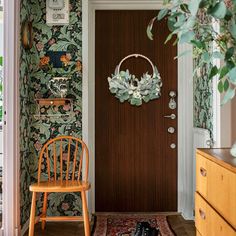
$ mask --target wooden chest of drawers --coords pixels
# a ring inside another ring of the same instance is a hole
[[[197,235],[202,236],[236,236],[236,158],[231,157],[229,149],[200,149],[197,151],[196,170],[196,183],[195,206],[195,223],[197,230]]]

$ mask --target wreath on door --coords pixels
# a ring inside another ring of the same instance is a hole
[[[115,95],[115,97],[119,99],[119,101],[123,103],[123,102],[128,101],[131,105],[138,106],[142,105],[143,101],[147,103],[151,100],[160,98],[161,94],[162,81],[159,73],[156,66],[154,66],[150,59],[143,55],[139,54],[131,54],[122,59],[116,68],[114,75],[108,77],[109,89],[111,93]],[[146,60],[151,64],[153,72],[152,75],[147,72],[139,79],[134,74],[130,74],[129,70],[124,71],[120,71],[120,68],[123,62],[132,57],[140,57]]]

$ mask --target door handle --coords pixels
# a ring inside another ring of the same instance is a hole
[[[176,119],[176,115],[174,114],[170,114],[172,115],[166,115],[163,117],[168,118],[173,120]]]

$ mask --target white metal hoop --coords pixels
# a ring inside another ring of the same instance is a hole
[[[147,57],[141,54],[131,54],[127,56],[121,60],[117,68],[117,72],[120,73],[120,68],[123,62],[128,59],[132,57],[136,57],[136,58],[140,57],[146,60],[150,63],[151,66],[153,71],[153,76],[155,73],[155,67],[151,60]]]

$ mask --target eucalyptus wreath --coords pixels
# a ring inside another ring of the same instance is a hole
[[[188,1],[182,0],[163,0],[164,7],[155,18],[152,19],[148,26],[147,31],[148,36],[153,39],[152,30],[155,20],[161,20],[166,17],[167,19],[168,26],[171,32],[167,38],[166,42],[170,41],[175,34],[177,38],[174,43],[188,43],[194,46],[194,56],[199,59],[195,72],[206,64],[208,69],[208,75],[210,80],[215,76],[218,80],[218,89],[221,93],[226,92],[222,103],[224,104],[235,96],[236,82],[236,0],[192,0]],[[200,15],[203,15],[209,18],[208,22],[202,21]],[[216,65],[215,60],[221,60],[220,65]],[[186,51],[183,55],[187,53]]]
[[[151,100],[158,99],[161,95],[161,91],[162,83],[160,75],[156,67],[154,67],[153,75],[146,73],[139,79],[134,74],[130,74],[129,70],[124,71],[120,71],[116,68],[115,74],[111,76],[113,77],[108,77],[109,89],[112,94],[122,102],[128,101],[132,105],[138,106],[142,105],[143,101],[147,103]]]

